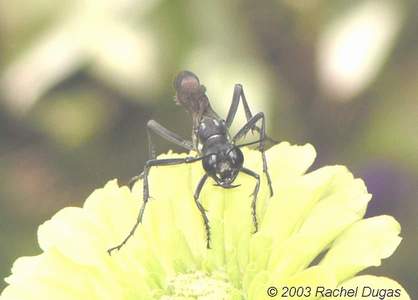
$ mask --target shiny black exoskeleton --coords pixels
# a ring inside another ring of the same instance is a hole
[[[241,150],[230,142],[227,132],[226,124],[223,120],[219,121],[211,118],[204,118],[199,125],[198,130],[199,143],[203,145],[200,152],[203,157],[202,162],[203,167],[207,174],[220,186],[226,188],[237,187],[231,184],[235,179],[242,168],[244,160]]]
[[[143,172],[131,180],[132,183],[138,179],[143,179],[143,203],[139,213],[137,221],[128,235],[119,245],[108,250],[109,254],[114,250],[119,250],[134,233],[138,224],[142,222],[144,211],[149,198],[148,174],[151,167],[171,165],[201,161],[205,173],[198,183],[194,195],[195,202],[202,216],[207,235],[207,247],[210,248],[210,226],[205,210],[199,200],[200,193],[209,176],[215,181],[215,185],[225,188],[233,188],[239,186],[232,184],[240,172],[252,177],[257,181],[252,194],[252,217],[256,233],[258,229],[256,210],[257,197],[260,185],[260,176],[255,172],[243,166],[244,157],[240,147],[257,143],[263,163],[263,171],[266,176],[271,195],[273,195],[272,185],[268,171],[266,158],[264,150],[266,138],[264,113],[260,112],[253,116],[250,110],[241,85],[235,85],[232,101],[228,114],[225,120],[219,117],[211,107],[206,92],[206,88],[200,84],[198,77],[190,71],[181,71],[173,82],[176,90],[176,103],[184,107],[192,116],[193,124],[192,141],[186,140],[177,135],[153,120],[147,123],[150,159],[146,162]],[[199,155],[192,157],[165,159],[156,159],[156,152],[151,139],[151,132],[188,150],[194,150]],[[237,110],[241,98],[243,104],[247,122],[234,136],[230,137],[229,130]],[[250,130],[259,132],[260,139],[255,142],[239,145],[235,142],[245,136]],[[258,121],[262,122],[260,128],[256,125]]]

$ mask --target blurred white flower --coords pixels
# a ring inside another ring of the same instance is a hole
[[[137,92],[143,90],[155,89],[155,85],[150,84],[157,75],[157,52],[158,48],[155,40],[147,28],[142,26],[140,31],[133,25],[134,21],[151,10],[160,1],[106,0],[91,0],[87,1],[79,0],[73,2],[64,17],[58,18],[58,22],[51,29],[35,40],[34,44],[25,51],[6,67],[0,78],[0,87],[4,99],[12,111],[19,113],[25,112],[49,89],[69,75],[84,66],[88,65],[94,74],[112,84],[122,92]]]
[[[317,56],[318,71],[321,86],[325,93],[340,101],[348,101],[357,95],[371,83],[383,65],[399,31],[404,15],[399,3],[391,0],[371,0],[360,3],[345,14],[326,27],[319,40]]]

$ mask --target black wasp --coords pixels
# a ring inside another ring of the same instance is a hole
[[[181,105],[191,114],[193,121],[192,141],[186,140],[162,126],[154,120],[150,120],[147,124],[147,132],[149,144],[149,152],[151,157],[146,163],[142,173],[131,180],[133,182],[139,179],[143,179],[143,203],[138,215],[137,221],[125,239],[118,245],[109,249],[109,254],[114,250],[119,250],[134,233],[138,225],[142,220],[146,205],[149,199],[148,173],[153,166],[164,166],[196,162],[201,160],[205,173],[198,183],[194,196],[195,202],[202,216],[207,236],[207,247],[210,248],[210,229],[209,222],[204,208],[199,201],[199,195],[209,176],[215,181],[217,186],[229,189],[237,186],[232,184],[240,171],[254,178],[256,183],[252,196],[252,216],[256,233],[258,229],[256,213],[256,204],[260,183],[260,176],[255,172],[243,166],[244,157],[240,147],[252,144],[257,144],[263,161],[263,171],[266,175],[271,195],[273,195],[271,180],[268,172],[265,151],[265,142],[267,138],[265,132],[265,118],[262,112],[252,115],[243,91],[242,85],[235,84],[231,105],[225,121],[219,117],[210,105],[205,86],[201,85],[197,76],[189,71],[182,71],[177,76],[174,82],[174,87],[176,91],[176,103]],[[188,150],[194,150],[199,155],[192,157],[165,159],[156,159],[156,151],[151,139],[151,131],[163,138]],[[230,136],[229,129],[237,111],[240,99],[243,105],[247,122],[234,136]],[[245,136],[250,130],[258,132],[260,137],[258,141],[237,145],[236,141]],[[257,127],[257,122],[261,120],[261,127]]]

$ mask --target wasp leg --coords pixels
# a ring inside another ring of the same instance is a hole
[[[156,159],[156,152],[154,144],[152,140],[151,133],[155,133],[164,139],[184,148],[189,151],[193,149],[193,145],[192,142],[184,139],[175,133],[169,130],[157,122],[153,120],[149,120],[147,124],[148,149],[149,153],[149,159]],[[143,172],[138,175],[131,178],[128,184],[129,187],[132,188],[133,184],[137,181],[143,178]]]
[[[173,143],[185,149],[189,150],[189,151],[193,149],[193,145],[192,142],[184,139],[177,134],[169,130],[154,120],[149,120],[147,124],[147,132],[149,144],[149,154],[151,155],[151,159],[155,159],[156,158],[156,154],[154,146],[151,139],[151,132],[153,132],[158,135],[164,139]]]
[[[141,224],[146,205],[148,201],[149,197],[149,192],[148,175],[151,167],[160,166],[165,166],[181,164],[186,163],[192,163],[201,159],[201,157],[184,157],[186,158],[172,159],[152,159],[147,161],[144,168],[143,175],[143,202],[138,215],[136,222],[129,233],[123,241],[118,245],[109,249],[108,250],[109,256],[113,250],[118,250],[131,238],[140,222]]]
[[[233,138],[234,142],[242,137],[252,128],[253,128],[258,121],[261,120],[260,138],[258,150],[261,152],[263,164],[263,171],[266,175],[270,191],[270,195],[273,196],[273,192],[271,180],[268,170],[266,158],[265,153],[265,118],[264,113],[260,112],[259,112],[250,119],[236,134]]]
[[[201,214],[203,219],[206,232],[207,244],[207,248],[210,249],[210,239],[211,239],[209,222],[208,218],[206,214],[206,211],[202,204],[200,203],[199,199],[200,193],[208,177],[208,174],[204,174],[206,175],[203,175],[198,184],[194,194],[194,199],[197,206]]]
[[[237,111],[240,100],[241,98],[247,122],[251,121],[250,120],[253,116],[250,109],[247,101],[245,96],[243,88],[241,84],[237,84],[234,86],[234,90],[231,104],[228,112],[227,117],[225,122],[227,127],[230,128],[231,125],[235,117]],[[273,139],[269,137],[264,133],[265,139],[266,139],[275,144],[279,143]],[[263,130],[256,126],[255,126],[250,130],[254,130],[259,133]]]
[[[253,221],[255,229],[254,233],[256,233],[258,230],[258,224],[256,212],[256,203],[259,189],[260,185],[260,177],[258,174],[251,170],[246,168],[242,168],[241,171],[246,174],[256,179],[256,185],[252,194],[251,194],[253,197],[251,208],[252,208],[252,213]]]
[[[248,103],[244,94],[242,85],[241,84],[237,84],[234,86],[234,90],[231,105],[228,112],[226,120],[226,125],[229,129],[235,117],[238,107],[241,98],[244,107],[244,111],[246,116],[247,121],[252,118],[252,114],[249,107]]]

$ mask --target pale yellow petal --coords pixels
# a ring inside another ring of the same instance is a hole
[[[270,173],[275,183],[280,185],[280,181],[294,176],[301,175],[306,172],[308,168],[312,165],[316,156],[316,152],[314,148],[311,144],[299,145],[291,145],[287,142],[282,142],[272,147],[266,152],[268,163]]]
[[[400,224],[392,217],[383,215],[381,216],[361,220],[351,226],[341,235],[335,241],[326,255],[319,264],[334,271],[339,282],[349,278],[364,269],[370,266],[380,266],[381,260],[390,256],[398,246],[401,240],[399,236],[400,230]]]
[[[274,271],[275,277],[283,279],[303,269],[340,234],[343,230],[363,216],[370,197],[362,181],[358,179],[354,179],[352,175],[346,168],[339,166],[325,167],[301,177],[293,182],[291,189],[289,184],[287,188],[283,189],[276,202],[271,202],[262,225],[262,231],[274,238],[272,253],[269,264],[269,269]]]

